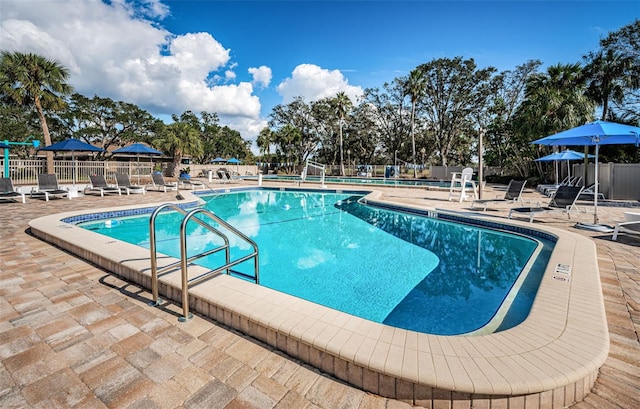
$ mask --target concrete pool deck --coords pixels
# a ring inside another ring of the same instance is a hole
[[[87,401],[118,408],[133,402],[145,407],[203,406],[210,399],[216,402],[206,407],[404,407],[406,403],[371,395],[333,380],[319,371],[286,357],[269,346],[199,316],[184,325],[176,321],[181,309],[170,303],[159,309],[146,306],[148,292],[24,233],[28,221],[38,216],[75,209],[92,209],[132,203],[163,202],[173,199],[175,195],[151,192],[153,196],[112,198],[87,197],[46,203],[32,200],[25,204],[2,204],[3,235],[3,255],[0,267],[2,286],[2,326],[0,330],[0,356],[4,364],[0,400],[1,406],[73,406]],[[602,407],[602,402],[618,402],[619,407],[631,407],[638,402],[638,344],[637,335],[638,279],[639,237],[621,236],[618,244],[600,233],[580,231],[571,227],[576,221],[589,222],[593,215],[573,214],[571,221],[560,215],[543,216],[533,225],[544,224],[595,239],[611,340],[611,351],[594,389],[582,404]],[[434,208],[447,208],[468,211],[469,203],[446,202],[446,194],[417,189],[375,188],[382,191],[382,199]],[[611,224],[621,220],[624,209],[600,207],[602,222]],[[435,408],[463,404],[460,399],[440,397],[434,401]],[[504,220],[507,207],[487,214]],[[509,401],[509,407],[526,407],[523,399]],[[46,389],[56,386],[67,390],[67,394]]]

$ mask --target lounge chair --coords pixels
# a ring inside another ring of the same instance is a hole
[[[564,186],[560,186],[554,195],[550,200],[547,206],[525,207],[512,208],[509,213],[508,218],[511,219],[513,212],[529,215],[529,222],[533,222],[535,215],[544,213],[561,211],[562,213],[566,212],[569,218],[572,210],[578,210],[575,203],[583,188],[584,187]]]
[[[571,182],[572,178],[573,177],[567,176],[560,183],[552,184],[541,184],[537,185],[537,190],[542,193],[544,194],[546,189],[556,189],[560,186],[566,186],[570,185],[570,180]]]
[[[162,190],[167,193],[167,189],[172,190],[178,190],[178,184],[174,182],[172,183],[165,182],[164,176],[160,173],[154,173],[150,176],[152,176],[152,184],[150,187],[158,190]]]
[[[486,211],[488,205],[495,203],[507,203],[522,202],[522,195],[526,182],[526,180],[519,181],[511,180],[508,185],[503,198],[497,197],[493,199],[477,199],[472,202],[471,208],[474,209],[475,204],[483,205],[483,211]]]
[[[582,183],[582,177],[580,176],[576,176],[570,178],[569,182],[564,185],[566,186],[580,186]],[[559,186],[555,186],[557,187],[545,188],[543,192],[543,193],[548,196],[550,197],[558,190]]]
[[[128,174],[116,173],[115,178],[116,176],[116,184],[118,188],[128,194],[128,195],[133,192],[136,193],[140,193],[145,194],[146,190],[144,186],[137,185],[133,185],[131,182]]]
[[[595,183],[584,188],[579,197],[579,200],[588,200],[592,201],[594,200],[595,190]],[[598,199],[606,200],[605,196],[602,192],[598,192]]]
[[[221,168],[217,170],[216,173],[218,177],[221,181],[221,183],[229,183],[230,181],[230,176],[227,170],[223,168]]]
[[[621,228],[629,230],[640,233],[640,213],[634,212],[624,212],[624,222],[618,223],[616,225],[613,233],[612,240],[616,241]]]
[[[41,197],[45,199],[45,201],[49,201],[50,198],[56,198],[67,197],[70,201],[71,197],[68,190],[61,189],[59,186],[56,174],[38,174],[38,187],[33,189],[30,193],[30,197]]]
[[[104,176],[102,175],[90,175],[91,186],[87,186],[84,190],[85,195],[90,192],[99,192],[101,197],[104,197],[104,194],[116,194],[121,195],[121,190],[117,187],[108,185]]]
[[[0,178],[0,200],[16,200],[21,197],[22,203],[26,203],[25,194],[17,190],[13,185],[11,178],[2,177],[4,178]]]
[[[205,185],[202,181],[196,180],[189,178],[184,177],[180,177],[179,180],[179,186],[185,188],[189,188],[194,191],[198,189],[204,190],[206,186]]]

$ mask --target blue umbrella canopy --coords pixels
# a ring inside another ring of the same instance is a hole
[[[238,164],[242,162],[238,159],[236,158],[232,158],[228,160],[227,163],[232,164]]]
[[[569,161],[574,160],[584,160],[585,155],[582,153],[567,149],[561,152],[555,152],[549,155],[536,159],[534,161],[551,161],[566,160],[567,162],[568,176],[571,177],[571,169],[569,165]],[[556,164],[555,168],[555,172],[556,184],[558,180],[558,170]],[[596,155],[587,155],[588,158],[594,158]]]
[[[216,158],[210,161],[213,163],[225,163],[228,161],[225,159],[220,157],[216,157]]]
[[[135,143],[130,145],[123,147],[113,151],[113,153],[126,153],[140,155],[162,155],[162,152],[141,143]]]
[[[40,148],[39,150],[46,151],[69,151],[73,152],[76,151],[101,152],[105,150],[103,149],[73,138],[71,138],[60,142],[55,143],[51,145]]]
[[[72,155],[72,160],[74,164],[74,168],[72,174],[72,182],[74,186],[76,181],[75,161],[74,152],[78,151],[91,152],[101,152],[105,150],[103,149],[73,138],[70,138],[60,142],[38,149],[44,151],[70,151]]]
[[[114,154],[119,154],[123,153],[134,154],[136,155],[137,165],[137,176],[138,186],[140,183],[140,173],[139,155],[151,155],[149,156],[157,155],[163,155],[163,152],[159,151],[144,144],[140,143],[135,143],[130,145],[123,147],[113,151]]]
[[[571,150],[565,150],[561,152],[556,152],[534,160],[537,161],[544,161],[565,160],[569,161],[574,160],[583,160],[585,156],[583,153],[578,152]],[[588,155],[587,158],[595,158],[595,155]]]
[[[640,145],[640,127],[605,121],[595,121],[552,135],[533,141],[532,144],[538,144],[550,146],[595,146],[595,161],[594,212],[594,223],[598,223],[597,207],[598,197],[598,154],[600,145],[623,144],[631,144]]]

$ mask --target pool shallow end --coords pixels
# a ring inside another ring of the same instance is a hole
[[[582,399],[591,387],[608,352],[608,336],[594,243],[588,239],[565,231],[548,229],[558,240],[529,317],[520,325],[504,332],[472,337],[428,335],[399,329],[367,321],[228,276],[219,276],[190,290],[190,305],[194,310],[241,331],[362,389],[418,405],[443,401],[462,403],[467,407],[489,401],[526,407],[562,407]],[[111,239],[63,222],[64,218],[83,213],[75,212],[36,219],[29,224],[35,235],[150,289],[149,254],[147,250]],[[162,276],[160,287],[163,297],[180,301],[179,273]],[[571,270],[567,281],[557,280],[556,265],[569,265]],[[171,259],[167,258],[159,262],[168,264]]]

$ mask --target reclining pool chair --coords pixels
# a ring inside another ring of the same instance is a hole
[[[508,185],[503,198],[497,197],[493,199],[477,199],[472,202],[471,208],[474,209],[475,204],[483,205],[483,211],[486,211],[488,205],[498,203],[509,203],[522,202],[522,195],[526,182],[526,180],[519,181],[511,180]]]
[[[578,210],[575,203],[584,187],[564,186],[560,186],[549,202],[547,206],[525,207],[519,207],[510,209],[508,218],[511,219],[513,212],[529,215],[529,222],[532,222],[536,214],[540,214],[548,212],[556,212],[560,211],[565,214],[565,211],[570,219],[570,210]]]
[[[11,178],[7,178],[3,177],[4,178],[0,178],[0,200],[16,200],[21,197],[22,203],[26,203],[25,197],[24,193],[18,191],[13,185]]]
[[[579,199],[580,200],[587,200],[592,201],[594,200],[595,190],[595,183],[584,188],[580,194]],[[605,196],[602,192],[598,192],[598,199],[606,200]]]
[[[133,191],[139,193],[146,194],[145,186],[133,185],[131,182],[128,174],[120,173],[115,173],[117,189],[119,188],[121,192],[123,191],[129,195]]]
[[[71,197],[69,194],[69,191],[61,189],[59,186],[56,174],[38,174],[38,187],[33,189],[30,193],[30,197],[41,197],[45,199],[45,201],[49,201],[50,198],[56,198],[67,197],[70,201]]]
[[[179,180],[179,186],[183,188],[188,188],[195,191],[195,190],[199,189],[204,190],[206,186],[202,181],[196,180],[189,178],[184,177],[180,177]]]
[[[151,187],[158,190],[163,190],[166,194],[167,189],[172,190],[178,190],[178,184],[174,182],[172,183],[165,182],[164,176],[160,173],[154,173],[150,176],[152,176],[152,183]]]
[[[613,233],[612,240],[616,241],[621,228],[630,230],[635,232],[640,233],[640,213],[634,212],[624,212],[624,222],[618,223],[616,225]]]
[[[102,175],[90,175],[91,186],[87,186],[84,190],[85,194],[89,192],[95,191],[99,192],[101,197],[104,197],[104,194],[116,194],[121,195],[121,190],[117,187],[108,185],[104,176]]]

